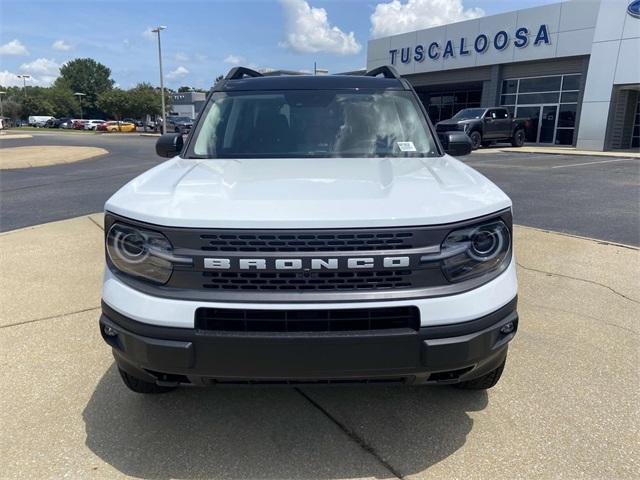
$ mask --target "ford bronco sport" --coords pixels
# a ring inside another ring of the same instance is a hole
[[[498,187],[474,170],[448,155],[468,155],[472,144],[463,132],[444,132],[439,140],[412,86],[391,67],[380,67],[361,76],[266,76],[238,66],[214,87],[189,137],[169,133],[157,140],[156,153],[170,159],[131,181],[109,199],[105,207],[106,262],[100,332],[111,347],[123,381],[133,392],[161,393],[181,385],[272,384],[453,384],[473,390],[495,386],[504,369],[509,341],[513,339],[518,326],[516,269],[513,258],[511,201]]]

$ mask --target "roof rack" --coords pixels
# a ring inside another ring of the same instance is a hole
[[[250,77],[260,77],[264,76],[259,72],[245,67],[233,67],[228,73],[223,80],[236,80],[244,78],[245,76]]]
[[[393,66],[389,66],[385,65],[386,66],[381,66],[373,69],[373,70],[368,71],[363,75],[368,76],[375,77],[381,74],[386,78],[392,79],[396,79],[400,80],[401,78],[397,71]]]

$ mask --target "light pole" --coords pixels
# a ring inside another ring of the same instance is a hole
[[[30,79],[31,77],[30,75],[24,74],[19,74],[21,75],[17,75],[17,77],[23,79],[23,91],[25,98],[26,96],[26,80]]]
[[[166,134],[165,115],[165,97],[163,77],[162,58],[161,47],[161,43],[160,32],[168,27],[165,26],[158,26],[150,31],[157,33],[158,43],[159,68],[160,72],[161,103],[161,105],[162,134]]]
[[[83,117],[81,100],[83,96],[86,96],[86,94],[79,92],[75,92],[74,94],[77,98],[79,103],[80,109],[80,118],[82,121]]]

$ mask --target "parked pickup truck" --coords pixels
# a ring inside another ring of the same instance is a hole
[[[471,153],[470,137],[459,131],[436,135],[413,87],[392,68],[384,65],[361,76],[264,76],[248,68],[236,67],[214,87],[190,136],[172,133],[159,137],[155,152],[170,159],[135,178],[107,200],[104,225],[106,257],[100,332],[114,354],[124,385],[138,393],[161,393],[183,385],[455,384],[464,389],[488,389],[498,382],[518,326],[516,269],[513,254],[511,200],[495,184],[452,156]]]
[[[450,119],[436,123],[436,131],[440,133],[451,131],[464,131],[471,139],[474,150],[481,146],[487,146],[496,141],[510,142],[515,147],[522,147],[525,140],[525,125],[526,119],[513,119],[506,108],[496,107],[489,108],[469,108],[461,110]]]

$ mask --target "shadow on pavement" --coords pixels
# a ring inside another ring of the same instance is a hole
[[[100,458],[124,474],[144,478],[231,478],[238,479],[390,477],[390,473],[298,391],[292,388],[185,388],[165,395],[142,396],[131,393],[121,383],[116,367],[112,365],[100,380],[83,413],[86,431],[86,445]],[[404,475],[422,471],[453,453],[463,445],[474,422],[466,413],[484,409],[487,403],[487,393],[460,391],[449,388],[324,387],[304,389],[305,393],[324,408],[343,425],[378,452]],[[393,465],[393,459],[401,461],[401,465]]]

